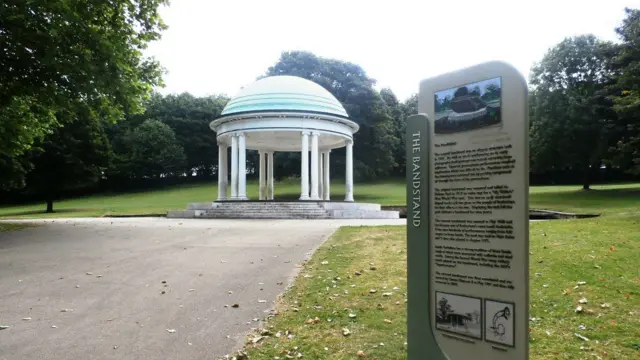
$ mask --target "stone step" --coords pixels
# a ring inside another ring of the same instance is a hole
[[[300,214],[302,215],[306,214],[313,215],[328,215],[329,213],[325,211],[284,211],[280,212],[266,211],[254,211],[250,212],[244,211],[212,211],[207,210],[200,213],[203,214],[218,214],[239,215],[243,215],[247,216],[251,215],[270,214],[291,214],[296,215]]]
[[[188,204],[187,210],[168,211],[167,218],[211,218],[222,219],[226,218],[233,219],[323,219],[380,219],[399,218],[399,211],[382,211],[379,204],[341,202],[298,202],[294,201],[288,202],[253,202],[237,201],[233,202],[208,202]]]
[[[196,216],[196,218],[203,218],[236,219],[326,219],[330,218],[328,214],[310,214],[302,213],[298,214],[286,213],[266,213],[258,214],[236,213],[228,214],[230,213],[205,213],[199,216]]]

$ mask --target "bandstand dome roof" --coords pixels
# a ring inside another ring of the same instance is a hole
[[[277,75],[263,78],[243,88],[227,104],[220,115],[225,116],[253,112],[288,111],[299,111],[328,114],[341,117],[348,117],[347,113],[339,101],[328,91],[314,82],[300,77],[284,75]]]

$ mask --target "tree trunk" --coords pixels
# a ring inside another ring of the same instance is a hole
[[[46,202],[47,204],[46,213],[53,213],[53,200],[52,198],[48,198]]]
[[[588,165],[586,165],[583,174],[583,190],[590,190],[590,172],[591,174],[590,166]]]

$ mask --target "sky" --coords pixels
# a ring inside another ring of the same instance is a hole
[[[171,4],[159,11],[168,27],[161,40],[151,43],[145,54],[159,60],[168,73],[164,75],[165,88],[158,89],[162,94],[188,92],[198,96],[225,94],[231,96],[261,75],[276,62],[283,51],[300,50],[310,51],[319,56],[349,61],[360,65],[377,83],[377,89],[388,87],[402,100],[417,92],[420,80],[490,60],[501,60],[510,63],[527,76],[533,63],[540,60],[546,51],[565,37],[589,33],[606,40],[618,40],[614,30],[624,18],[624,7],[640,8],[640,0],[462,0],[446,1],[416,0],[412,1],[306,0],[171,0]]]

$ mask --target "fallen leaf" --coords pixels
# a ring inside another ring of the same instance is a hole
[[[258,343],[260,341],[265,337],[262,336],[259,336],[255,337],[250,341],[254,344]]]
[[[616,250],[615,246],[610,246],[609,250],[610,248],[610,251],[615,251]]]
[[[590,340],[586,337],[577,333],[574,333],[574,336],[584,341],[588,341]]]

